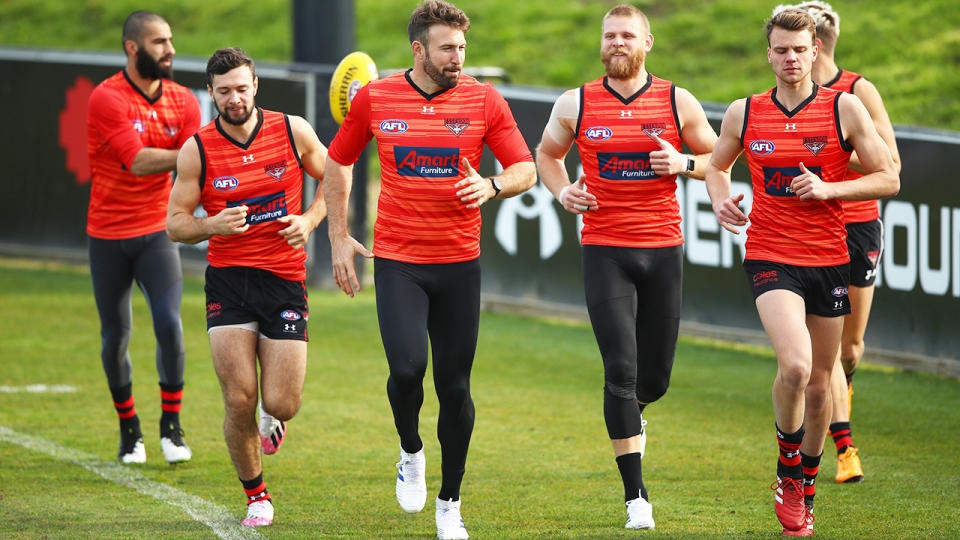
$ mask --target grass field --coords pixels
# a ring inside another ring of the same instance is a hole
[[[776,364],[769,349],[681,339],[671,389],[665,398],[647,410],[649,440],[643,473],[655,508],[656,531],[625,531],[622,492],[601,416],[602,372],[591,330],[586,325],[484,313],[472,387],[478,414],[463,491],[463,515],[472,538],[779,537],[770,491],[776,449],[769,392]],[[33,384],[72,385],[77,393],[0,393],[0,427],[89,456],[71,461],[0,438],[0,538],[214,538],[213,531],[180,509],[92,473],[116,460],[117,425],[99,360],[98,322],[85,267],[0,258],[1,387],[19,388]],[[276,523],[260,532],[271,538],[434,538],[432,502],[423,514],[407,515],[398,509],[393,494],[397,441],[385,393],[386,369],[376,323],[373,291],[368,289],[355,299],[319,290],[311,291],[311,343],[302,411],[290,424],[288,441],[278,455],[265,457],[265,477],[277,507]],[[818,485],[817,536],[829,538],[960,538],[960,435],[960,381],[866,366],[857,373],[853,426],[868,478],[860,485],[833,484],[835,460],[828,445]],[[163,461],[158,440],[159,399],[149,318],[142,296],[134,295],[134,392],[144,429],[149,463],[121,469],[140,472],[145,480],[226,508],[238,521],[245,501],[221,436],[223,407],[204,332],[202,284],[190,277],[185,284],[183,314],[188,356],[183,421],[195,460],[173,468]],[[439,488],[439,449],[435,437],[436,401],[428,374],[421,430],[426,447],[431,498]]]
[[[842,21],[837,57],[841,66],[866,74],[880,90],[893,123],[960,130],[960,12],[954,0],[831,0]],[[774,84],[765,56],[766,44],[762,28],[773,7],[786,0],[633,0],[650,16],[655,43],[647,64],[651,72],[690,90],[700,100],[725,104],[751,93],[762,92]],[[504,66],[516,84],[570,88],[601,75],[599,56],[600,18],[617,0],[554,1],[550,0],[459,0],[454,2],[471,16],[472,29],[468,35],[467,66]],[[207,58],[217,47],[242,46],[258,61],[289,61],[292,57],[291,0],[222,0],[215,2],[180,0],[153,0],[147,8],[164,15],[173,26],[174,40],[180,55]],[[146,8],[140,0],[3,0],[0,4],[0,45],[118,51],[121,22],[133,10]],[[403,68],[411,63],[405,25],[417,0],[355,0],[356,48],[370,53],[380,68]]]

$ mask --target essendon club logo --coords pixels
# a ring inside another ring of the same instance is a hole
[[[286,161],[277,161],[264,166],[264,172],[278,181],[281,181],[282,176],[286,170]]]
[[[444,118],[444,126],[449,130],[457,137],[459,137],[463,131],[469,127],[470,123],[470,118]]]
[[[178,132],[179,132],[180,128],[176,126],[166,125],[164,125],[163,129],[166,134],[170,137],[175,137]]]
[[[880,255],[880,251],[879,250],[875,251],[869,251],[866,253],[867,257],[870,262],[871,266],[876,267],[878,263]]]
[[[650,136],[659,136],[665,131],[666,127],[665,123],[643,123],[642,128],[643,132]]]
[[[814,156],[817,156],[826,145],[828,140],[826,136],[818,136],[814,137],[804,137],[803,141],[803,146],[807,148]]]

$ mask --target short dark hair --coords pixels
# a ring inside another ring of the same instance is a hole
[[[808,30],[811,35],[811,41],[815,44],[816,34],[816,24],[813,18],[807,11],[791,8],[776,13],[768,22],[766,26],[766,34],[769,46],[770,36],[774,27],[778,27],[790,31],[797,31]]]
[[[150,23],[158,21],[163,22],[167,22],[159,15],[150,11],[138,10],[130,14],[125,20],[122,31],[122,44],[129,40],[135,41],[139,44],[142,42],[145,26]]]
[[[426,46],[426,38],[429,28],[436,24],[442,24],[466,33],[470,26],[470,20],[464,12],[452,4],[442,0],[427,0],[412,12],[408,28],[408,34],[411,45],[415,40]]]
[[[253,76],[256,77],[254,61],[243,49],[236,47],[232,48],[223,48],[218,50],[212,55],[208,61],[206,69],[208,80],[208,85],[212,87],[214,75],[222,75],[238,67],[245,65],[249,67]]]

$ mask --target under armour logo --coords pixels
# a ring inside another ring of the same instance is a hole
[[[284,324],[284,331],[287,332],[296,332],[296,325],[294,324]]]
[[[242,156],[243,162],[244,164],[249,163],[251,163],[255,161],[254,156],[253,154],[250,154]]]
[[[632,117],[632,111],[628,110],[621,110],[620,112],[620,116],[621,118],[628,117]]]
[[[797,130],[797,124],[795,123],[785,123],[785,127],[784,131],[787,132],[792,132]]]
[[[422,114],[434,114],[434,107],[432,106],[422,106]]]

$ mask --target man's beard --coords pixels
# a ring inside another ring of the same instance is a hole
[[[240,118],[231,117],[228,110],[220,109],[219,105],[216,105],[221,118],[228,123],[234,125],[243,125],[249,120],[255,107],[255,103],[251,103],[250,107],[246,109]]]
[[[643,50],[638,50],[632,53],[626,52],[627,57],[615,57],[613,53],[622,51],[603,52],[601,58],[606,70],[607,76],[613,79],[629,79],[635,76],[639,73],[646,55]]]
[[[432,63],[429,52],[426,52],[424,62],[424,72],[430,77],[433,82],[442,88],[447,89],[454,88],[458,82],[459,72],[455,75],[445,75],[442,68],[438,70]]]
[[[170,67],[164,67],[160,65],[158,60],[153,58],[144,48],[139,48],[136,54],[136,68],[141,77],[148,79],[155,80],[163,78],[172,79],[173,75],[172,63]],[[170,55],[159,60],[166,60],[173,57]]]

